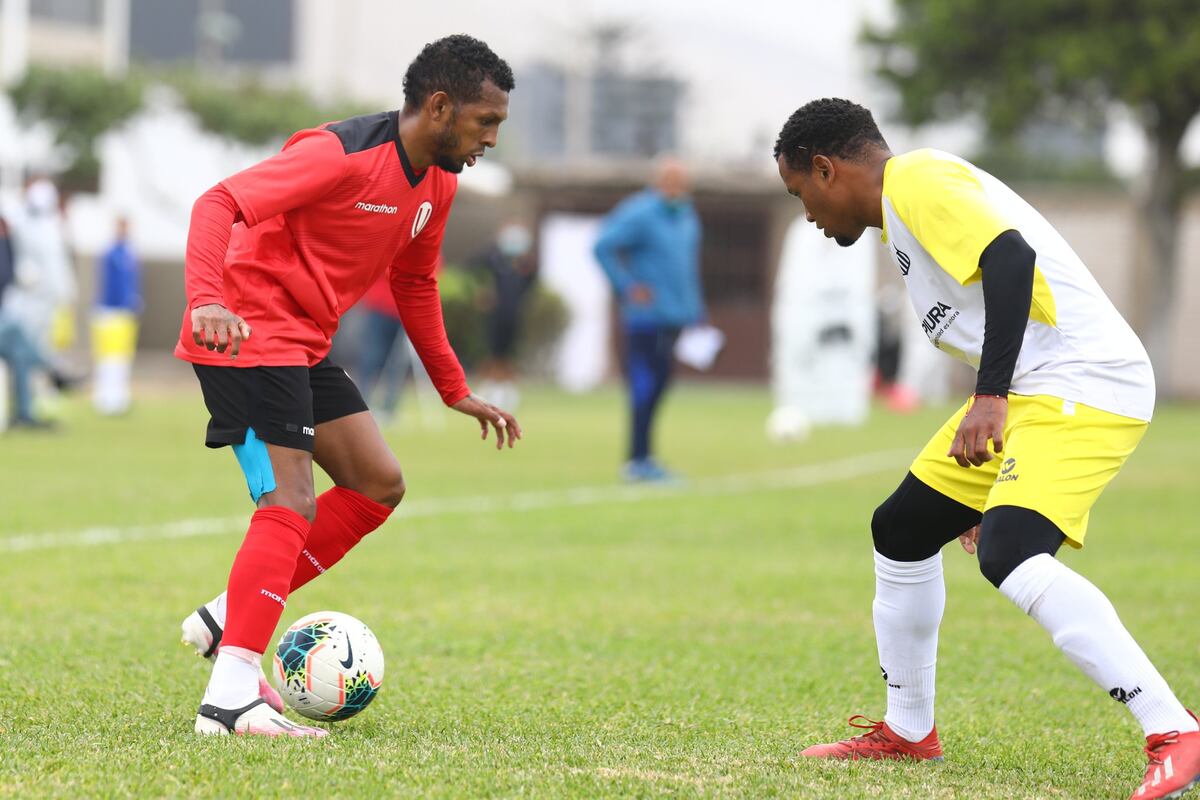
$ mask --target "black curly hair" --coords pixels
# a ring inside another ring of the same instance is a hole
[[[465,34],[456,34],[428,43],[408,67],[403,82],[406,108],[418,108],[434,92],[445,91],[455,105],[472,102],[480,97],[483,82],[490,79],[501,91],[510,92],[514,87],[513,74],[508,64],[491,50],[486,43]]]
[[[848,100],[837,98],[824,98],[807,103],[792,114],[784,125],[774,146],[774,157],[777,161],[782,154],[789,168],[806,172],[811,170],[813,156],[819,154],[853,160],[862,154],[868,144],[886,149],[887,145],[869,110]]]

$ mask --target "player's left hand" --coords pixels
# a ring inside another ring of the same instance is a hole
[[[965,552],[972,555],[976,554],[978,536],[979,534],[980,526],[976,525],[959,536],[960,544]]]
[[[514,416],[507,412],[472,394],[452,406],[455,410],[477,419],[481,427],[481,439],[487,440],[490,425],[495,429],[497,450],[502,448],[507,437],[508,448],[512,448],[517,440],[522,439],[522,430]]]
[[[992,440],[994,452],[998,454],[1002,452],[1004,444],[1003,440],[1007,411],[1007,398],[987,396],[976,396],[959,426],[947,456],[954,458],[960,467],[980,466],[994,458],[988,447],[988,440]]]

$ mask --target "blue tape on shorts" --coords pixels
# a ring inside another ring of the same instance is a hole
[[[247,428],[246,438],[244,444],[232,446],[233,451],[243,471],[252,500],[256,505],[262,495],[274,491],[277,487],[266,444],[258,439],[252,428]]]

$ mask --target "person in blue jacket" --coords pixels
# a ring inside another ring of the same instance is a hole
[[[631,435],[629,459],[624,468],[625,479],[635,481],[666,480],[672,476],[651,455],[651,436],[655,414],[671,378],[674,344],[683,328],[701,322],[706,316],[701,290],[699,270],[701,223],[689,197],[690,179],[684,163],[670,157],[658,162],[653,186],[624,199],[604,220],[594,251],[618,298],[627,351],[627,372],[631,410]]]
[[[128,220],[121,218],[117,220],[114,243],[104,252],[98,263],[97,296],[92,328],[95,365],[93,393],[93,405],[100,414],[117,415],[128,411],[131,403],[131,373],[136,347],[139,316],[142,310],[141,273],[139,262],[130,245]]]

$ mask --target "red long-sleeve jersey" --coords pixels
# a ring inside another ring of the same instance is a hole
[[[352,118],[294,134],[277,155],[226,179],[201,197],[194,206],[186,256],[187,306],[175,355],[189,362],[234,367],[314,365],[327,355],[341,316],[386,272],[407,334],[446,404],[454,404],[469,394],[463,371],[445,335],[436,274],[445,226],[457,186],[457,177],[434,166],[416,174],[409,161],[398,134],[398,111]],[[253,331],[236,360],[194,344],[191,331],[191,309],[217,302],[245,319]]]

